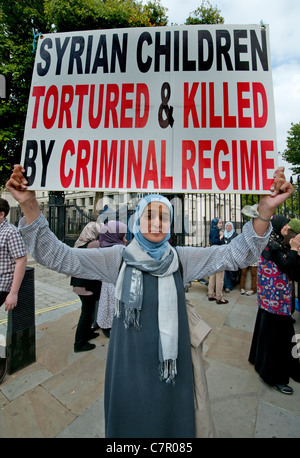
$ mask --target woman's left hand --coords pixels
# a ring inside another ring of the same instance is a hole
[[[284,172],[284,167],[279,167],[274,174],[274,180],[272,185],[270,189],[271,193],[270,195],[265,195],[261,196],[258,208],[259,215],[267,219],[271,217],[274,213],[277,207],[284,203],[293,193],[294,189],[291,183],[286,180]]]

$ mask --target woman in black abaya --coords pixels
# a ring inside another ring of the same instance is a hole
[[[294,358],[293,349],[295,344],[292,340],[295,334],[291,313],[292,297],[292,284],[291,280],[292,272],[296,267],[298,262],[298,249],[300,245],[300,235],[290,240],[290,249],[284,243],[284,237],[290,228],[288,224],[289,220],[282,216],[276,215],[272,218],[273,231],[268,244],[261,256],[258,268],[257,287],[258,310],[249,359],[262,379],[268,384],[285,394],[293,394],[293,389],[288,385],[290,377],[300,383],[300,369],[299,358]]]

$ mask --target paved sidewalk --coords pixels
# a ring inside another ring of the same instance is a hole
[[[31,260],[28,265],[35,268],[36,349],[36,362],[6,377],[0,386],[0,438],[104,438],[104,418],[103,401],[104,377],[108,340],[101,334],[95,341],[97,349],[84,353],[73,353],[74,334],[80,313],[80,302],[70,286],[70,277],[49,271]],[[293,396],[286,396],[265,385],[248,362],[248,355],[256,314],[256,296],[249,297],[241,296],[237,288],[225,297],[229,299],[229,304],[221,305],[208,301],[206,294],[207,287],[195,281],[189,289],[187,296],[196,307],[199,314],[213,328],[204,344],[204,355],[208,364],[207,378],[215,423],[219,438],[300,438],[300,385],[292,380],[290,384],[294,389]],[[7,315],[1,306],[0,313],[0,334],[5,333]],[[298,312],[294,313],[296,333],[300,334],[300,317]]]

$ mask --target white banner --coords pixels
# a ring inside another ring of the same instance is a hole
[[[277,166],[277,155],[274,103],[268,28],[257,25],[214,25],[117,29],[50,34],[40,37],[35,61],[24,136],[22,160],[32,190],[75,190],[187,192],[266,193],[270,188],[273,173]]]

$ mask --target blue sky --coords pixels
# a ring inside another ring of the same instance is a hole
[[[300,13],[300,0],[210,0],[211,4],[219,9],[225,20],[225,24],[258,24],[262,21],[269,25],[272,69],[276,119],[277,141],[278,151],[283,151],[286,147],[286,140],[292,123],[300,123],[300,27],[299,23]],[[161,0],[161,4],[168,9],[169,24],[174,23],[179,25],[183,23],[189,15],[201,5],[201,0]],[[288,165],[280,159],[278,164],[286,166],[287,175],[289,176]]]

